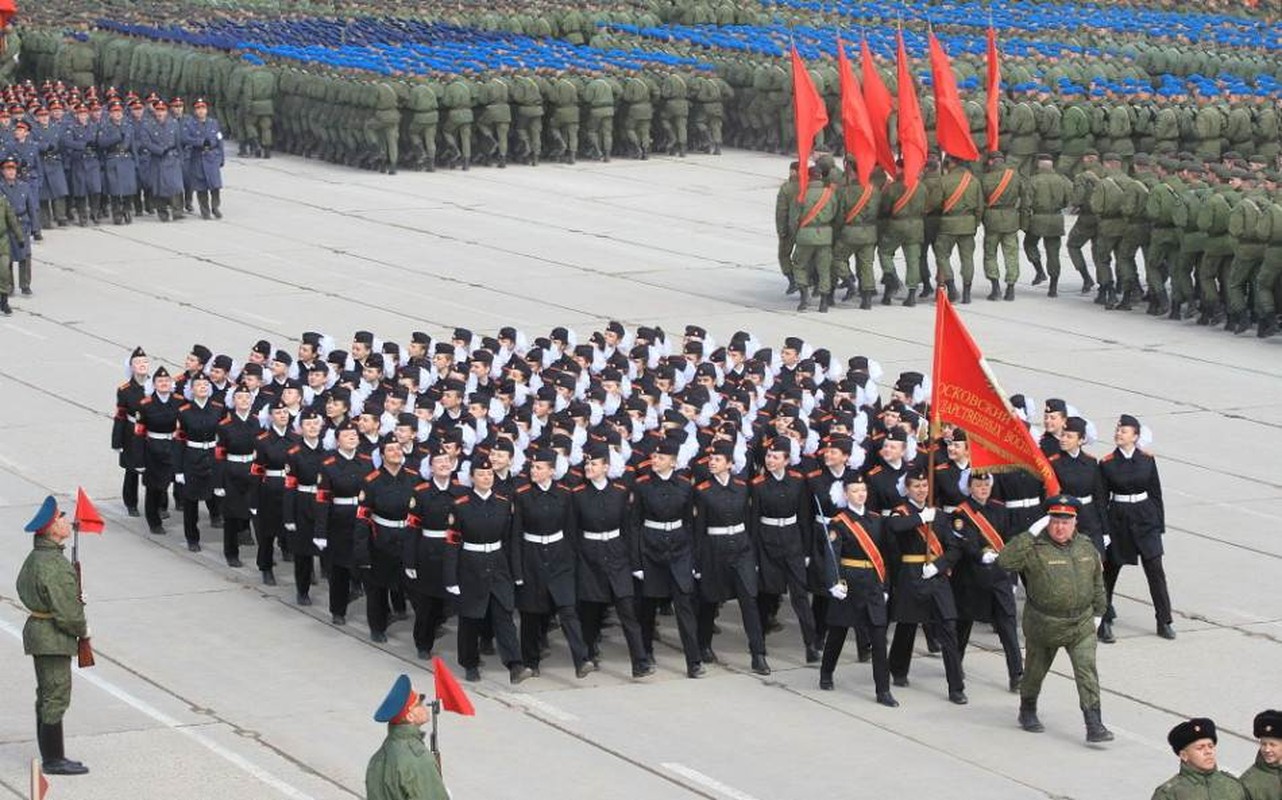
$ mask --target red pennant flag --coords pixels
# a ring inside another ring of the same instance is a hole
[[[876,145],[873,128],[861,89],[856,81],[841,38],[837,38],[838,69],[840,85],[841,115],[845,148],[847,153],[854,157],[859,181],[864,186],[869,185],[871,172],[876,162]]]
[[[40,759],[33,759],[31,763],[30,774],[30,794],[31,800],[45,800],[49,788],[49,784],[43,773]]]
[[[824,102],[814,85],[794,45],[791,52],[794,110],[799,168],[799,192],[797,200],[802,201],[805,195],[808,182],[809,157],[816,135],[827,125],[828,119]]]
[[[435,678],[435,694],[445,710],[467,716],[475,716],[475,708],[463,689],[440,657],[433,657],[433,670]]]
[[[987,147],[988,152],[994,152],[1000,150],[999,135],[999,106],[1000,78],[999,57],[997,47],[995,29],[990,25],[987,30],[987,64],[986,97]]]
[[[897,74],[898,92],[898,134],[900,151],[903,164],[903,182],[910,189],[917,185],[926,161],[927,141],[915,83],[912,76],[901,29],[898,34]]]
[[[104,520],[85,492],[82,487],[78,487],[77,496],[73,519],[73,523],[77,526],[80,532],[91,534],[102,534],[105,525]]]
[[[1015,413],[978,347],[948,300],[946,291],[940,290],[937,295],[931,411],[933,423],[950,422],[965,429],[970,443],[973,467],[980,470],[999,471],[1022,469],[1041,477],[1048,494],[1057,494],[1061,488],[1053,469],[1025,424]]]
[[[930,31],[929,36],[929,57],[937,117],[937,141],[942,152],[963,160],[974,161],[980,157],[969,130],[969,122],[964,111],[949,58],[938,39]]]
[[[890,145],[888,134],[888,126],[893,107],[893,100],[891,95],[875,66],[867,41],[864,38],[861,42],[861,76],[863,96],[874,138],[876,153],[876,161],[890,178],[895,178],[897,172],[894,155]]]

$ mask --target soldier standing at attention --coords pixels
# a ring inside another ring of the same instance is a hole
[[[776,198],[775,215],[776,229],[778,241],[778,261],[781,271],[788,282],[787,294],[794,294],[798,288],[793,273],[793,264],[792,255],[795,244],[795,234],[789,224],[790,207],[798,190],[798,161],[792,161],[789,166],[789,174],[787,180],[779,187]]]
[[[33,657],[37,681],[36,696],[38,739],[44,773],[54,775],[80,775],[90,771],[82,763],[65,758],[62,719],[69,706],[72,686],[71,657],[77,653],[79,638],[89,635],[75,570],[63,555],[64,544],[72,533],[71,524],[58,509],[55,499],[50,495],[23,530],[34,535],[32,551],[25,560],[17,578],[16,589],[29,614],[23,633],[24,652]]]
[[[1004,570],[1023,574],[1028,599],[1022,622],[1026,641],[1025,671],[1021,681],[1019,723],[1025,731],[1039,733],[1045,730],[1037,715],[1037,701],[1043,681],[1059,648],[1068,650],[1086,725],[1088,743],[1111,741],[1114,735],[1102,724],[1096,654],[1095,621],[1102,617],[1106,609],[1102,566],[1097,551],[1088,538],[1076,536],[1076,519],[1082,504],[1075,497],[1060,494],[1047,500],[1048,525],[1045,537],[1031,530],[1014,537],[998,555],[995,564]]]
[[[1259,748],[1255,763],[1242,774],[1240,780],[1249,800],[1282,800],[1282,711],[1270,709],[1259,713],[1254,719],[1253,730],[1254,735],[1259,741]]]
[[[388,724],[387,737],[369,762],[366,773],[366,795],[371,800],[447,800],[449,796],[434,758],[425,745],[421,727],[429,721],[431,713],[422,694],[415,692],[407,675],[401,674],[374,715],[374,721]]]
[[[1216,750],[1218,739],[1215,723],[1209,718],[1194,718],[1177,724],[1168,734],[1168,742],[1180,761],[1179,773],[1158,787],[1152,795],[1153,800],[1178,800],[1182,798],[1195,796],[1215,800],[1244,800],[1247,796],[1242,784],[1230,775],[1218,769]]]

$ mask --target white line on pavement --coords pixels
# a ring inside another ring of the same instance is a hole
[[[111,367],[114,369],[121,369],[126,365],[119,359],[111,359],[93,354],[85,353],[84,356],[88,359],[92,360]]]
[[[77,674],[85,680],[168,728],[189,738],[244,772],[294,800],[315,800],[311,796],[272,774],[265,769],[223,746],[199,732],[96,674],[78,669]],[[0,629],[16,639],[21,639],[21,632],[6,621],[0,619]]]
[[[281,320],[274,318],[265,316],[241,309],[236,310],[242,316],[249,317],[266,323],[270,325],[277,325],[281,324]]]
[[[501,696],[510,703],[538,712],[557,721],[570,722],[579,719],[576,715],[569,713],[531,695],[507,692]]]
[[[755,796],[747,793],[725,784],[692,768],[679,763],[671,762],[664,762],[659,766],[716,793],[723,795],[734,800],[758,800]]]
[[[29,331],[22,327],[13,323],[6,323],[4,327],[17,333],[28,337],[43,340],[45,340],[49,337]]]

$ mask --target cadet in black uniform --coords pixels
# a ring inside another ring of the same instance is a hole
[[[358,432],[353,422],[345,421],[335,429],[336,451],[323,460],[318,474],[313,542],[328,568],[329,594],[329,608],[333,625],[344,625],[351,592],[354,563],[354,548],[359,498],[366,477],[373,467],[372,460],[357,451]]]
[[[119,453],[119,464],[124,472],[121,497],[129,517],[139,517],[139,482],[144,470],[144,440],[134,435],[134,426],[138,424],[141,401],[150,394],[151,388],[149,359],[141,346],[132,351],[129,362],[131,378],[117,387],[116,410],[112,427],[111,447]]]
[[[135,427],[135,436],[142,440],[144,451],[144,468],[143,481],[145,489],[144,512],[151,534],[165,534],[161,511],[164,499],[174,475],[175,459],[174,433],[177,427],[178,412],[183,400],[174,394],[173,381],[165,367],[160,366],[152,377],[153,393],[141,401],[139,407],[139,420]]]
[[[451,595],[447,592],[444,577],[445,562],[451,550],[449,527],[455,499],[466,491],[453,476],[453,461],[437,443],[430,451],[426,464],[430,472],[414,488],[414,500],[409,532],[405,539],[404,565],[407,593],[415,611],[413,634],[418,656],[424,659],[430,658],[438,630],[449,616]]]
[[[1174,639],[1171,605],[1163,563],[1164,508],[1156,460],[1139,447],[1141,424],[1133,415],[1122,414],[1115,430],[1115,450],[1103,458],[1100,464],[1105,491],[1108,495],[1107,524],[1111,539],[1104,565],[1104,578],[1109,604],[1108,610],[1099,628],[1099,638],[1107,643],[1113,641],[1112,623],[1116,615],[1112,603],[1113,594],[1122,566],[1140,562],[1147,580],[1155,614],[1157,634],[1163,638]]]
[[[511,617],[515,604],[514,575],[521,575],[521,551],[515,545],[515,513],[511,497],[493,491],[494,471],[487,456],[474,453],[470,464],[471,490],[455,499],[451,527],[458,535],[459,547],[446,561],[444,577],[448,592],[458,597],[458,661],[465,668],[467,681],[480,681],[480,641],[483,624],[488,616],[497,640],[499,654],[508,669],[511,683],[516,684],[531,676],[531,671],[522,663],[516,628]]]
[[[583,466],[585,480],[570,491],[579,538],[576,586],[584,639],[591,659],[598,660],[601,623],[607,608],[613,604],[629,651],[633,677],[640,678],[654,674],[654,668],[648,659],[641,635],[634,596],[633,571],[631,539],[636,534],[629,526],[629,490],[623,482],[608,480],[609,448],[603,444],[591,444],[586,448]]]
[[[251,473],[256,456],[257,437],[261,430],[257,416],[253,411],[253,394],[247,386],[240,384],[232,391],[232,410],[219,423],[215,456],[219,474],[217,493],[221,492],[221,510],[224,518],[223,541],[224,556],[229,567],[240,567],[239,550],[241,536],[248,533],[253,509],[257,508],[258,477]]]
[[[200,534],[197,524],[199,502],[206,502],[212,519],[217,508],[214,494],[217,436],[219,424],[227,411],[222,403],[211,399],[212,383],[206,374],[200,373],[188,380],[193,398],[179,407],[178,417],[175,480],[181,487],[184,532],[188,548],[192,552],[200,552]]]
[[[269,423],[266,429],[258,432],[255,443],[255,459],[250,473],[257,479],[256,506],[251,508],[257,542],[256,562],[264,585],[276,586],[274,574],[274,544],[283,534],[283,509],[285,489],[286,463],[289,448],[294,444],[289,426],[289,412],[282,400],[274,399],[269,406]]]
[[[379,643],[387,641],[386,631],[392,611],[391,592],[399,590],[402,582],[404,544],[415,488],[419,482],[419,475],[404,466],[404,456],[399,444],[390,438],[382,445],[382,466],[364,477],[358,516],[366,524],[357,526],[355,533],[355,565],[365,568],[366,609],[371,641]]]
[[[847,437],[831,437],[823,453],[824,465],[806,472],[807,487],[812,503],[812,511],[818,537],[826,537],[828,521],[839,511],[838,501],[844,490],[844,481],[853,470],[847,464],[854,443]],[[815,555],[807,554],[811,559],[808,565],[808,576],[812,591],[812,616],[816,627],[815,648],[822,648],[826,633],[827,605],[830,599],[825,583],[827,576],[823,575],[822,565]],[[860,661],[866,661],[870,656],[869,645],[857,631],[857,645]]]
[[[1039,447],[1048,458],[1055,456],[1061,451],[1060,435],[1063,431],[1068,418],[1067,404],[1063,399],[1052,398],[1045,401],[1043,412],[1043,432],[1039,440]]]
[[[316,497],[321,466],[328,455],[322,444],[321,435],[323,420],[319,412],[310,408],[302,411],[299,418],[300,437],[287,451],[287,474],[283,510],[283,524],[294,561],[294,571],[297,604],[305,606],[311,605],[310,588],[313,581],[315,558],[318,552],[313,542],[315,538]]]
[[[636,480],[632,519],[634,556],[632,562],[640,567],[633,574],[641,582],[642,596],[639,615],[643,641],[648,656],[652,662],[655,621],[659,600],[670,599],[677,618],[678,629],[687,663],[687,676],[693,678],[700,678],[706,673],[700,657],[692,595],[694,591],[693,515],[693,487],[688,477],[675,469],[679,446],[674,440],[666,439],[656,446],[651,458],[651,471]]]
[[[515,495],[515,509],[521,570],[514,574],[518,582],[516,604],[520,614],[520,643],[523,662],[535,677],[539,675],[541,639],[548,617],[555,612],[570,650],[577,677],[582,678],[596,669],[589,657],[578,616],[575,592],[575,523],[569,489],[553,480],[558,455],[550,449],[538,449],[531,454],[529,480],[518,486]]]
[[[1095,544],[1104,559],[1109,538],[1104,516],[1107,503],[1107,495],[1104,491],[1102,473],[1097,459],[1081,449],[1086,440],[1087,426],[1086,421],[1079,417],[1070,417],[1065,420],[1060,436],[1061,451],[1048,458],[1059,481],[1062,493],[1076,496],[1081,506],[1077,519],[1078,533],[1087,535]]]

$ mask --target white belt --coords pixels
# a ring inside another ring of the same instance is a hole
[[[732,535],[744,532],[747,528],[743,523],[729,526],[710,526],[705,531],[710,535]]]
[[[214,449],[217,445],[216,441],[210,441],[206,442],[194,441],[186,441],[186,446],[193,449],[204,450]]]
[[[173,439],[174,435],[173,433],[161,433],[148,431],[146,435],[148,439],[163,440],[169,440]]]
[[[402,528],[406,527],[406,520],[394,520],[375,515],[370,515],[374,523],[380,526],[390,528]]]
[[[250,453],[252,454],[227,454],[225,460],[238,463],[249,463],[254,461],[257,455]]]
[[[1083,505],[1090,505],[1093,501],[1093,496],[1086,496],[1084,497],[1077,497],[1078,501]]]
[[[548,535],[537,535],[524,532],[522,536],[525,541],[537,544],[546,545],[554,543],[563,539],[564,535],[562,531],[558,531]]]
[[[893,515],[893,509],[884,509],[879,513],[883,517],[889,517]]]
[[[359,497],[333,497],[330,502],[334,505],[351,506],[357,505],[359,501]]]
[[[264,477],[270,477],[274,478],[281,477],[285,477],[288,471],[283,469],[277,470],[270,470],[270,469],[263,472]]]
[[[435,530],[423,529],[421,532],[423,537],[437,539],[444,539],[448,537],[448,530]]]
[[[644,527],[656,530],[666,531],[670,531],[678,529],[684,525],[684,521],[679,520],[670,522],[663,522],[646,519],[644,522]]]
[[[941,510],[945,513],[951,514],[956,512],[958,510],[958,506],[944,505]]]
[[[307,485],[301,484],[296,487],[297,491],[305,493],[314,494],[317,492],[317,486],[313,485]]]
[[[783,518],[760,517],[760,524],[772,527],[784,527],[796,524],[798,519],[796,515]]]
[[[619,529],[613,529],[613,530],[601,532],[595,532],[583,531],[582,536],[586,539],[594,541],[609,541],[619,537],[621,535]]]
[[[482,543],[464,542],[462,545],[462,549],[473,552],[486,553],[496,552],[502,548],[502,542]]]
[[[1111,501],[1125,503],[1138,503],[1147,500],[1149,496],[1146,491],[1128,495],[1115,493],[1110,495]]]
[[[1031,508],[1041,505],[1042,501],[1037,498],[1027,498],[1015,500],[1007,500],[1004,504],[1006,508]]]

